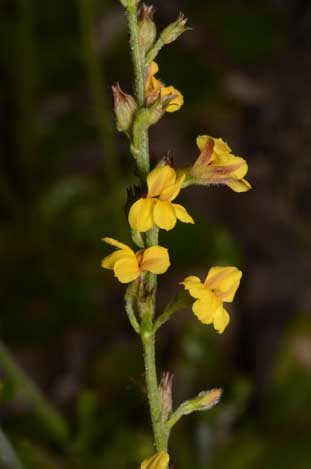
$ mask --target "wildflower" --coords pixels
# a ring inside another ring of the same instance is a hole
[[[166,248],[159,246],[154,246],[135,252],[125,244],[122,243],[109,237],[102,238],[106,243],[118,248],[117,250],[103,259],[101,264],[103,268],[109,269],[113,270],[115,275],[121,283],[128,283],[136,279],[142,272],[147,271],[157,274],[161,274],[166,272],[170,265],[168,250]]]
[[[175,226],[177,219],[185,223],[194,223],[192,218],[183,206],[172,203],[179,193],[185,177],[184,173],[177,179],[175,169],[167,165],[156,168],[149,173],[147,177],[148,192],[146,198],[141,198],[133,204],[129,212],[129,222],[131,227],[135,230],[141,232],[145,232],[152,228],[153,225],[157,225],[160,229],[171,230]]]
[[[194,313],[201,322],[205,324],[209,324],[213,323],[215,329],[221,334],[227,326],[230,320],[229,315],[223,306],[223,302],[232,302],[240,282],[242,272],[235,267],[223,267],[215,266],[210,269],[203,284],[197,276],[189,276],[181,283],[184,287],[196,301],[192,304],[192,309]]]
[[[236,192],[244,192],[249,190],[252,186],[244,178],[248,170],[247,164],[245,160],[232,154],[231,149],[221,138],[215,138],[205,135],[197,136],[197,144],[201,152],[198,158],[190,170],[190,176],[196,184],[225,184]]]
[[[167,452],[162,451],[155,454],[150,458],[143,461],[140,467],[140,469],[166,469],[169,462],[169,456]]]
[[[184,100],[182,94],[176,89],[172,86],[166,86],[159,80],[155,76],[159,70],[159,68],[156,62],[152,62],[149,66],[147,70],[146,89],[145,91],[147,104],[150,105],[154,103],[158,98],[165,109],[163,109],[167,112],[174,112],[180,109],[183,104]]]

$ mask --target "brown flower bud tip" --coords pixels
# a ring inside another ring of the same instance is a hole
[[[154,12],[154,8],[152,5],[148,5],[143,4],[141,8],[138,20],[138,25],[141,45],[146,53],[152,46],[156,38],[157,31],[156,26],[153,20]]]
[[[134,118],[134,116],[137,110],[137,105],[134,99],[131,95],[124,93],[120,87],[119,83],[115,83],[117,84],[112,87],[114,102],[114,109],[116,117],[118,131],[122,131],[127,132],[131,128]]]
[[[162,373],[161,380],[159,386],[160,401],[161,413],[162,422],[166,422],[171,414],[172,410],[172,393],[173,375],[166,371]]]

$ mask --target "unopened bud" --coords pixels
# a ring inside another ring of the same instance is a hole
[[[186,26],[188,19],[183,16],[185,15],[180,14],[177,20],[174,22],[168,25],[162,32],[160,36],[161,41],[165,44],[169,44],[175,41],[182,34],[186,31],[192,29]]]
[[[112,86],[114,101],[114,109],[116,117],[118,131],[122,131],[127,132],[131,128],[137,108],[137,105],[133,97],[123,92],[118,83],[114,86]]]
[[[218,403],[221,397],[222,389],[216,389],[218,388],[207,391],[203,391],[199,393],[196,397],[190,400],[183,403],[182,405],[183,411],[183,415],[189,414],[195,411],[202,411],[210,409]]]
[[[153,44],[155,40],[157,31],[156,30],[156,26],[153,20],[154,12],[154,8],[152,5],[146,6],[148,5],[143,4],[139,16],[138,21],[138,25],[140,37],[140,41],[143,48],[146,53],[149,50]]]
[[[172,411],[172,393],[173,375],[166,371],[162,373],[162,377],[159,386],[160,404],[161,410],[161,414],[162,422],[166,422]]]

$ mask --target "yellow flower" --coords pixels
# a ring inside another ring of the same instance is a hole
[[[141,464],[140,469],[167,469],[167,466],[169,462],[169,456],[167,452],[162,451],[157,453],[148,459],[144,460]]]
[[[199,184],[225,184],[236,192],[244,192],[249,190],[252,186],[244,178],[248,170],[247,164],[245,160],[232,154],[231,149],[221,138],[215,138],[205,135],[197,136],[197,144],[201,152],[198,158],[195,162],[190,171],[190,176]]]
[[[136,279],[142,272],[147,271],[157,274],[161,274],[166,272],[170,265],[169,255],[167,249],[159,246],[154,246],[141,250],[136,253],[126,245],[112,238],[106,237],[102,239],[107,243],[117,248],[119,248],[111,254],[105,257],[102,261],[102,267],[104,268],[113,270],[115,275],[121,283],[128,283]]]
[[[194,313],[201,322],[205,324],[209,324],[213,323],[215,329],[221,334],[229,323],[230,318],[227,312],[223,306],[223,302],[232,302],[240,283],[242,272],[235,267],[230,266],[226,267],[215,266],[210,269],[203,284],[197,276],[189,276],[181,283],[190,294],[196,300],[193,304],[192,309]]]
[[[147,73],[146,88],[145,93],[148,105],[153,104],[158,98],[165,106],[165,111],[170,112],[174,112],[180,109],[184,102],[182,94],[176,89],[172,86],[166,86],[159,80],[155,76],[159,70],[159,68],[156,62],[152,62],[148,68]]]
[[[152,228],[153,225],[157,225],[160,229],[169,230],[173,229],[176,223],[177,219],[185,223],[194,223],[192,218],[183,206],[172,203],[179,193],[185,177],[183,173],[177,180],[175,171],[172,167],[165,165],[156,168],[149,173],[147,177],[148,192],[146,198],[141,198],[133,204],[129,212],[129,222],[131,227],[135,230],[141,232],[145,232]]]

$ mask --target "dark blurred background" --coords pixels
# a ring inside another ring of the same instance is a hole
[[[159,303],[161,307],[177,290],[179,281],[189,274],[204,275],[212,264],[232,264],[241,268],[245,276],[231,311],[231,324],[221,337],[210,327],[201,325],[189,310],[178,314],[163,330],[157,342],[160,368],[174,372],[175,405],[205,389],[217,386],[225,388],[222,401],[214,410],[185,418],[174,429],[170,450],[175,469],[305,469],[310,467],[311,381],[310,201],[311,197],[311,6],[308,0],[206,0],[155,0],[159,29],[176,18],[180,10],[189,18],[193,29],[159,55],[160,79],[184,92],[185,104],[178,113],[166,116],[151,132],[151,148],[154,162],[170,151],[177,167],[195,159],[198,154],[194,138],[203,133],[226,139],[235,154],[247,158],[252,191],[239,195],[224,187],[186,189],[181,198],[197,223],[193,226],[181,224],[160,239],[170,250],[173,266],[161,280]],[[143,378],[141,348],[125,317],[122,297],[124,289],[110,273],[100,269],[100,260],[109,250],[99,241],[104,234],[129,242],[124,206],[126,197],[125,187],[135,181],[126,138],[115,132],[112,112],[111,85],[118,80],[125,91],[131,93],[132,75],[124,14],[118,0],[75,0],[44,2],[36,0],[1,0],[0,105],[1,164],[0,169],[1,220],[0,231],[1,269],[1,301],[0,336],[17,361],[69,423],[69,439],[57,438],[37,406],[24,397],[23,388],[11,376],[2,350],[0,357],[1,380],[0,401],[1,426],[26,469],[73,468],[135,469],[143,458],[153,453],[150,425]]]

